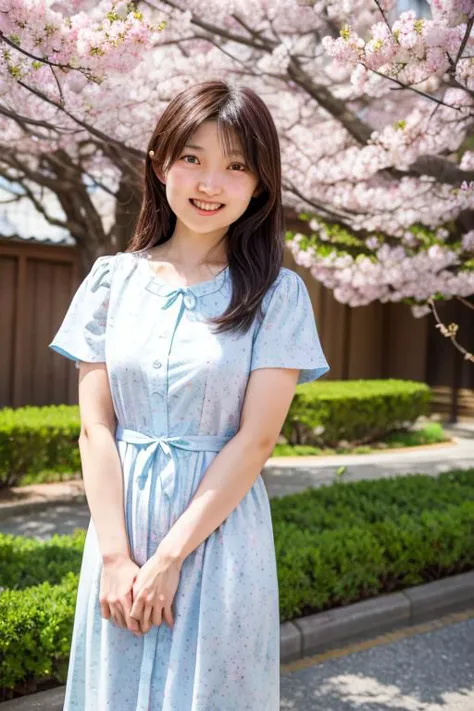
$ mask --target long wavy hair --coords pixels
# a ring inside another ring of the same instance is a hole
[[[279,274],[284,254],[284,222],[281,192],[281,161],[279,140],[275,124],[265,103],[252,89],[245,87],[233,87],[222,81],[207,81],[189,87],[172,99],[160,116],[148,145],[144,173],[143,199],[135,231],[125,251],[130,252],[144,251],[169,240],[175,230],[176,218],[167,201],[165,185],[158,179],[153,166],[164,172],[178,159],[191,135],[205,121],[216,120],[219,140],[227,153],[234,137],[239,139],[248,166],[258,177],[258,195],[252,198],[245,212],[229,228],[218,244],[224,240],[226,253],[232,284],[232,297],[226,312],[210,320],[218,326],[216,332],[235,330],[247,331],[260,309],[264,295]],[[150,149],[154,151],[153,159],[149,154]]]

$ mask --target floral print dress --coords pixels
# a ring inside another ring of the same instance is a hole
[[[185,287],[170,284],[155,274],[141,252],[125,252],[98,258],[76,292],[61,325],[49,347],[74,361],[105,362],[117,421],[116,443],[123,471],[125,519],[131,552],[137,565],[143,565],[190,502],[214,457],[237,432],[249,374],[258,367],[300,368],[299,383],[315,380],[330,370],[320,344],[308,291],[301,277],[284,266],[263,299],[264,319],[255,321],[247,333],[215,334],[205,318],[223,313],[230,299],[232,286],[229,266],[212,279]],[[81,569],[66,690],[64,711],[277,711],[279,707],[279,609],[277,572],[269,498],[260,473],[251,488],[224,522],[184,561],[173,606],[175,623],[172,629],[164,622],[139,638],[100,616],[99,591],[102,564],[93,520],[88,527]]]

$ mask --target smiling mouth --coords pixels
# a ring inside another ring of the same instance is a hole
[[[193,199],[189,199],[190,203],[198,210],[202,212],[205,212],[214,213],[223,208],[225,204],[217,203],[213,203],[219,206],[217,208],[201,207],[197,205],[195,200]],[[207,203],[199,201],[202,205],[207,205]]]

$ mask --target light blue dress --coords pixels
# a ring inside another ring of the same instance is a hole
[[[308,291],[300,276],[284,267],[264,298],[264,321],[255,321],[247,334],[214,334],[204,318],[223,313],[231,297],[231,279],[229,267],[211,279],[182,289],[159,278],[141,253],[122,253],[98,258],[74,296],[62,324],[49,347],[75,361],[106,362],[117,422],[116,441],[123,471],[126,524],[132,554],[138,565],[143,565],[190,502],[216,453],[237,433],[250,370],[266,367],[300,368],[299,384],[314,380],[330,370],[320,344]],[[165,622],[140,638],[102,618],[98,598],[102,565],[93,521],[89,523],[80,576],[64,711],[277,711],[279,707],[279,610],[277,571],[269,500],[261,474],[231,514],[184,562],[173,606],[175,624],[172,630]]]

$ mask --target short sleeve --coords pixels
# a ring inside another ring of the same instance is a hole
[[[76,368],[79,361],[88,362],[105,362],[105,335],[114,256],[100,256],[94,263],[90,271],[79,286],[71,301],[60,327],[49,346],[54,351],[76,362]]]
[[[277,280],[272,290],[263,319],[258,327],[253,346],[250,370],[271,367],[300,369],[297,385],[315,380],[330,370],[321,346],[309,293],[303,279],[294,271],[287,269]]]

